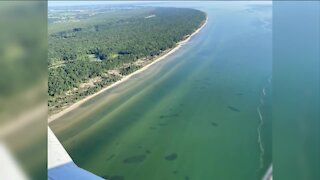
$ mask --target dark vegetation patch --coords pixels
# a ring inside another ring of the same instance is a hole
[[[176,153],[172,153],[172,154],[165,156],[165,159],[169,161],[172,161],[177,159],[178,155]]]
[[[123,163],[129,164],[136,163],[140,163],[144,161],[146,157],[146,155],[142,154],[144,155],[138,155],[129,157],[123,160]]]
[[[218,125],[217,123],[213,122],[210,124],[215,127],[219,126]]]
[[[228,110],[229,109],[235,112],[240,112],[240,110],[234,107],[230,106],[228,106]]]
[[[146,150],[145,153],[147,154],[151,154],[151,151],[150,150]]]
[[[184,180],[190,180],[189,176],[185,176]]]
[[[176,170],[175,170],[171,173],[176,174],[179,172]]]
[[[74,33],[75,32],[78,32],[82,30],[82,28],[73,28]]]

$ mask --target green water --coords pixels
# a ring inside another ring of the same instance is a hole
[[[242,179],[260,179],[271,162],[271,103],[270,99],[272,63],[271,42],[271,6],[249,6],[238,3],[222,3],[199,3],[195,7],[208,13],[209,20],[205,28],[188,43],[169,57],[107,92],[102,93],[54,122],[50,125],[77,165],[103,177],[110,177],[129,180],[179,180]],[[174,6],[188,6],[187,3],[179,3]],[[263,117],[262,122],[259,116],[257,107]],[[257,142],[260,133],[261,143]]]

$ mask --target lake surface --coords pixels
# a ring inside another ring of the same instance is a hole
[[[260,179],[263,175],[271,162],[271,87],[272,63],[272,5],[250,5],[242,3],[211,2],[209,3],[175,3],[157,4],[162,6],[193,7],[207,12],[209,19],[205,28],[190,41],[175,53],[124,83],[107,91],[88,101],[75,110],[52,122],[50,126],[67,150],[77,165],[105,178],[132,180],[180,180],[239,179]]]

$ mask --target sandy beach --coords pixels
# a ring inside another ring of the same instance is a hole
[[[183,45],[189,41],[193,36],[200,32],[207,23],[208,19],[208,17],[206,17],[206,19],[204,23],[186,39],[179,42],[178,42],[176,47],[175,47],[165,54],[159,57],[152,62],[138,70],[124,77],[118,81],[108,86],[93,94],[88,96],[81,100],[75,103],[63,110],[55,114],[51,115],[48,119],[48,121],[49,123],[57,119],[67,113],[78,107],[83,103],[96,96],[120,84],[126,81],[132,77],[133,76],[144,71],[150,67],[151,66],[164,59],[176,51]]]

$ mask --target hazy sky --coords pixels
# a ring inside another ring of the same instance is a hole
[[[49,7],[56,6],[66,6],[83,5],[92,5],[109,4],[131,4],[136,3],[147,2],[149,1],[48,1],[48,5]],[[160,2],[158,1],[151,1],[154,2]]]
[[[155,3],[162,2],[160,1],[48,1],[48,5],[49,7],[56,6],[67,6],[84,5],[90,5],[115,4],[128,4],[141,3],[145,2],[150,3],[154,2]],[[248,1],[248,3],[261,4],[272,4],[272,1],[255,1],[257,2],[252,1]],[[170,2],[176,2],[174,1],[167,1]],[[245,3],[247,2],[242,2]]]

